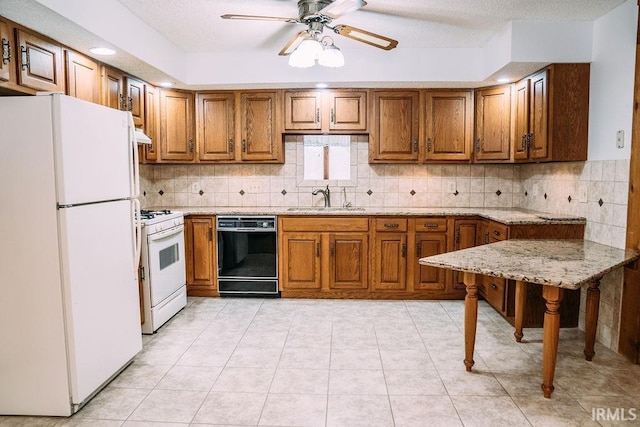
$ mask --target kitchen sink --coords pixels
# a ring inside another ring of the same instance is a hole
[[[292,207],[287,209],[289,211],[307,211],[338,212],[345,212],[360,211],[364,211],[365,209],[361,207]]]

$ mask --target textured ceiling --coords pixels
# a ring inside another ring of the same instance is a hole
[[[520,20],[573,20],[594,20],[621,4],[623,0],[367,0],[368,5],[361,9],[336,19],[333,23],[346,24],[388,36],[399,41],[399,48],[440,48],[481,47],[495,34],[504,29],[509,21]],[[266,15],[297,18],[297,0],[117,0],[185,52],[196,53],[206,53],[230,50],[268,49],[278,51],[293,34],[305,28],[301,25],[277,22],[222,20],[220,14],[243,14]],[[355,42],[336,36],[336,44],[343,47]]]

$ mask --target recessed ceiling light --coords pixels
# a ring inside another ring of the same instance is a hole
[[[499,83],[507,83],[511,80],[508,78],[504,77],[502,78],[498,78],[497,81]]]
[[[165,88],[171,87],[175,84],[172,82],[161,82],[160,85],[162,87],[167,87]]]
[[[328,84],[326,83],[317,83],[315,86],[318,88],[327,88],[328,86]]]
[[[96,55],[105,55],[103,56],[113,55],[117,52],[116,51],[112,49],[104,47],[93,47],[89,49],[90,52]]]

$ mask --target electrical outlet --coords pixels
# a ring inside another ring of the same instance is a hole
[[[616,147],[620,149],[624,147],[624,130],[618,130],[616,136]]]
[[[259,182],[253,182],[248,185],[248,191],[251,193],[258,193],[262,192],[262,184]]]

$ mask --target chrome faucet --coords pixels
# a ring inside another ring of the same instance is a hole
[[[312,192],[312,195],[316,195],[320,193],[322,193],[324,197],[324,207],[329,207],[331,206],[330,199],[330,191],[328,185],[327,185],[326,189],[317,189]]]

